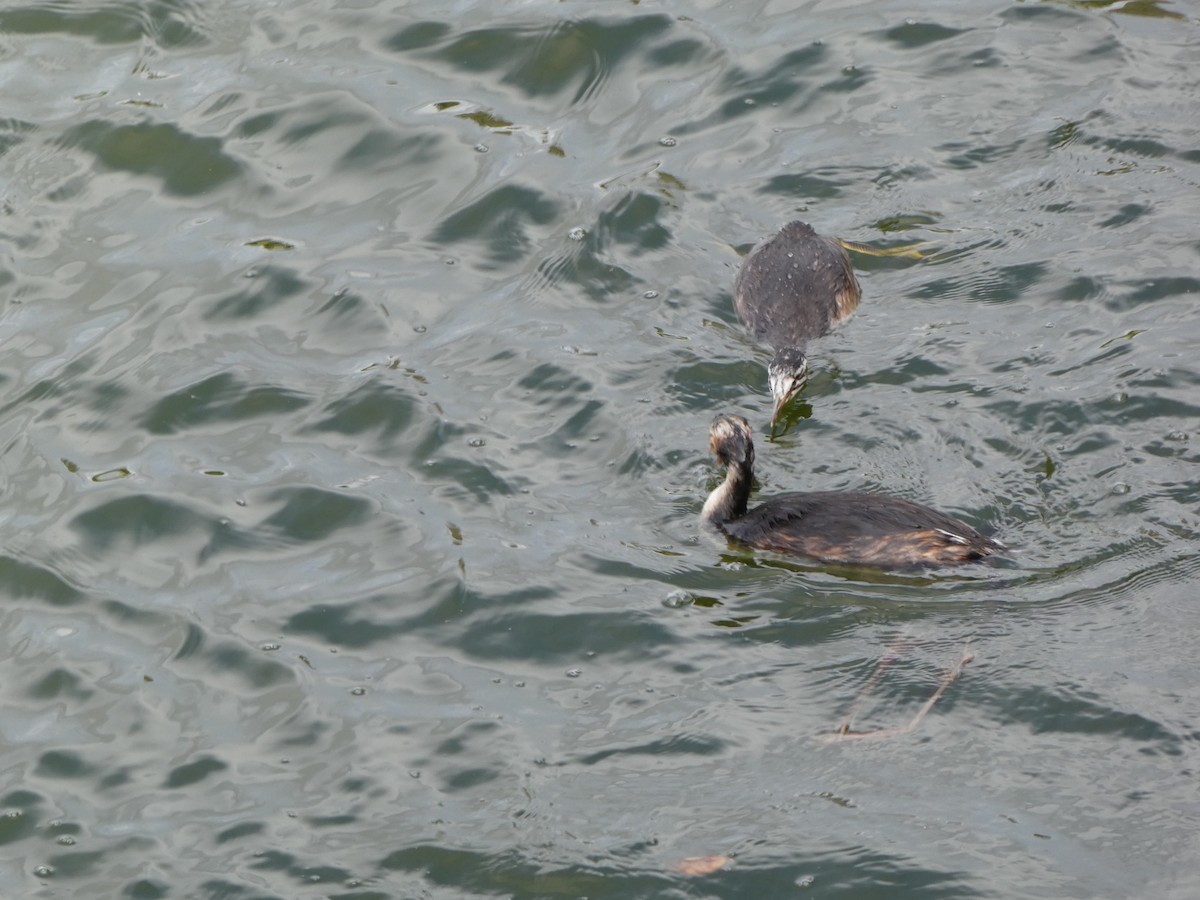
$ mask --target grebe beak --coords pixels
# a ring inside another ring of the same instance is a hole
[[[803,372],[799,377],[792,377],[784,379],[778,387],[781,389],[774,393],[774,403],[771,421],[772,434],[777,424],[781,421],[784,410],[802,390],[807,382],[807,372]]]
[[[790,400],[792,395],[788,394],[777,398],[775,400],[771,421],[771,430],[773,434],[781,414],[783,410]]]

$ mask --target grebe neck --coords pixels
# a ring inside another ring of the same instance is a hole
[[[702,510],[702,519],[710,526],[719,529],[727,522],[737,519],[745,515],[753,478],[751,465],[744,462],[733,462],[727,468],[725,479],[708,497]]]

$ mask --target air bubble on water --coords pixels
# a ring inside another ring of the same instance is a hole
[[[665,147],[673,147],[677,145],[677,140],[673,137],[669,136],[665,136],[659,139],[659,144]]]
[[[1115,495],[1124,495],[1129,493],[1131,489],[1127,483],[1122,482],[1118,482],[1113,485],[1111,492]]]
[[[566,677],[571,678],[576,678],[581,677],[582,671],[579,667],[573,667],[568,669],[565,673]]]
[[[656,290],[646,290],[642,295],[644,299],[655,299],[659,296],[659,292]]]
[[[693,595],[688,591],[681,589],[676,589],[668,594],[663,601],[663,605],[670,609],[679,609],[691,605],[694,601]]]

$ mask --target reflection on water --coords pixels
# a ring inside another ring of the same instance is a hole
[[[120,2],[97,7],[40,2],[0,10],[9,117],[0,123],[0,386],[5,542],[0,558],[4,882],[23,895],[448,897],[837,896],[1193,896],[1191,793],[1197,523],[1194,190],[1195,21],[1173,3],[1040,3],[970,9],[686,4],[670,11],[535,3],[442,10],[406,4]],[[745,553],[699,533],[697,511],[717,475],[705,448],[714,412],[744,413],[761,432],[770,414],[762,352],[735,323],[730,292],[740,252],[792,217],[878,249],[920,244],[922,257],[853,255],[865,293],[856,319],[811,347],[812,379],[785,432],[759,448],[760,497],[792,489],[879,489],[924,502],[998,532],[1014,553],[1000,564],[931,573],[862,571]],[[851,716],[862,731],[906,724],[966,652],[974,657],[914,732],[868,743],[823,741]],[[728,856],[711,874],[684,875],[683,858]]]

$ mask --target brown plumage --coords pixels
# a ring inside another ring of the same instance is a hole
[[[952,516],[904,499],[881,494],[854,492],[820,492],[784,494],[748,510],[747,505],[753,479],[754,450],[749,423],[740,416],[718,415],[710,428],[710,446],[718,462],[726,468],[726,480],[711,493],[701,514],[705,522],[731,539],[754,548],[808,557],[827,562],[894,568],[962,563],[981,559],[1003,549],[1000,543],[986,537]]]
[[[826,334],[849,318],[857,307],[862,293],[845,249],[838,240],[817,234],[807,223],[793,221],[752,249],[738,272],[734,287],[734,301],[738,316],[755,339],[774,348],[775,356],[768,367],[769,381],[775,404],[773,422],[790,398],[803,387],[807,375],[806,342]]]

